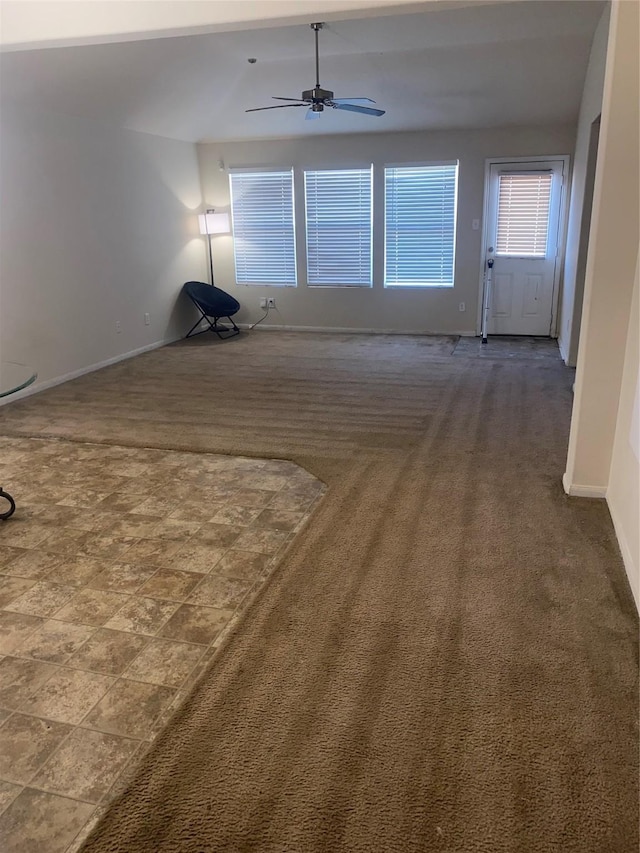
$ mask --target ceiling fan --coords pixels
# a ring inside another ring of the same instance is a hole
[[[368,103],[376,103],[371,98],[334,98],[334,93],[321,87],[319,80],[319,66],[318,33],[323,27],[324,23],[313,23],[309,26],[315,31],[315,47],[316,83],[313,89],[303,91],[301,98],[289,98],[273,96],[273,99],[287,101],[291,103],[248,109],[245,112],[304,106],[309,107],[304,118],[308,119],[317,119],[322,111],[327,107],[375,116],[383,116],[386,111],[362,105]]]

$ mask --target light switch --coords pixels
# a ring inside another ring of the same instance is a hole
[[[472,230],[479,230],[480,226],[480,220],[478,219],[473,219],[472,222]]]

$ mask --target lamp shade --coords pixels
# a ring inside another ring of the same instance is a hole
[[[228,213],[216,213],[212,211],[207,211],[207,213],[199,215],[200,234],[221,234],[230,232],[230,222]]]

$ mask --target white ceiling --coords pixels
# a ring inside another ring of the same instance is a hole
[[[190,141],[249,139],[341,133],[466,128],[575,121],[577,115],[592,36],[605,4],[596,0],[525,0],[441,9],[426,12],[331,22],[320,34],[320,80],[339,97],[372,97],[387,114],[377,118],[328,109],[314,122],[304,121],[304,108],[245,113],[246,108],[272,105],[271,95],[298,97],[303,89],[312,88],[315,81],[313,33],[308,24],[117,43],[10,52],[0,55],[0,92],[3,99],[69,115],[90,117],[139,131]]]

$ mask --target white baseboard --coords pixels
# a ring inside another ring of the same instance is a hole
[[[567,472],[564,472],[562,479],[563,487],[566,494],[577,497],[598,498],[606,498],[607,486],[601,486],[589,485],[570,483]]]
[[[465,331],[419,330],[404,330],[377,328],[347,327],[307,326],[279,325],[274,324],[264,325],[260,324],[256,325],[247,323],[236,323],[239,328],[245,330],[253,329],[259,331],[282,331],[354,334],[372,334],[432,336],[466,336],[475,337],[476,333],[472,331]]]
[[[607,497],[607,504],[612,521],[630,586],[636,603],[636,607],[640,612],[640,566],[635,565],[632,554],[626,535],[614,505]]]
[[[0,398],[0,406],[8,404],[80,377],[84,375],[166,345],[180,339],[181,336],[161,340],[99,362],[48,380],[34,383],[21,391],[4,398]]]

